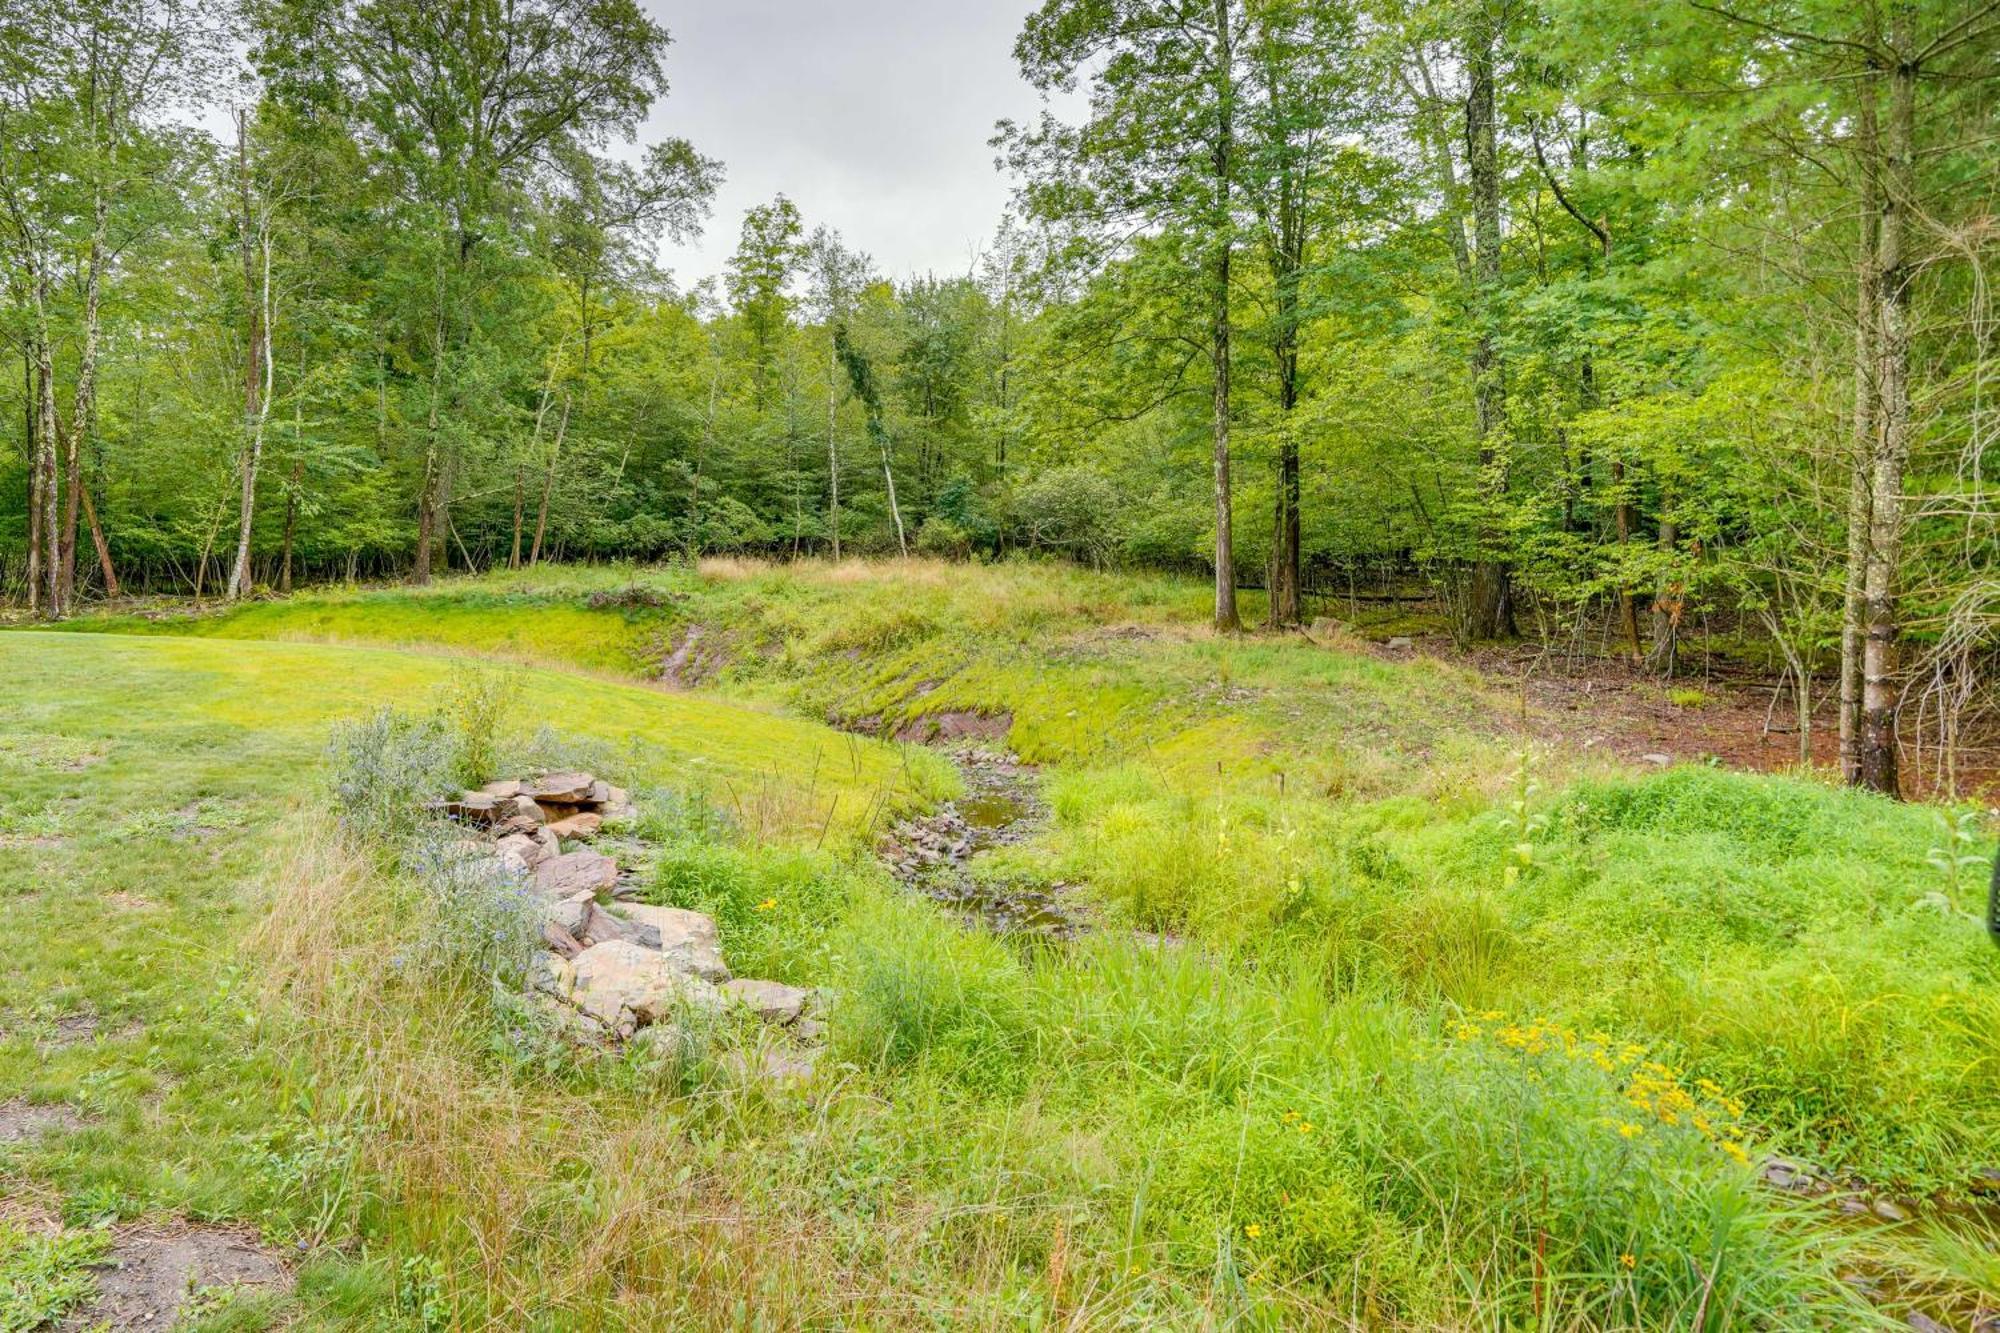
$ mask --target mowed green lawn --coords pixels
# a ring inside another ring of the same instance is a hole
[[[264,908],[283,829],[328,819],[323,757],[331,724],[386,704],[421,708],[464,663],[444,656],[343,646],[9,632],[0,644],[0,904],[11,926],[8,965],[0,971],[0,1108],[30,1129],[0,1148],[0,1198],[83,1224],[109,1217],[255,1220],[288,1235],[286,1168],[271,1155],[273,1127],[298,1117],[290,1033],[269,1030],[253,991],[258,961],[242,945]],[[636,782],[705,790],[725,810],[735,801],[773,839],[853,839],[873,816],[953,781],[931,758],[747,707],[546,671],[510,669],[521,730],[547,722],[568,737],[597,743]],[[350,1255],[309,1264],[304,1291],[365,1306],[373,1299]]]

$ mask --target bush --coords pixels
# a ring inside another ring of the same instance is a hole
[[[425,821],[424,805],[448,797],[458,789],[459,746],[444,718],[436,713],[414,715],[383,706],[365,717],[336,724],[330,743],[334,796],[343,821],[368,839],[393,844],[413,834]]]
[[[498,778],[503,763],[501,730],[513,706],[518,690],[513,677],[495,672],[468,670],[455,673],[439,693],[438,710],[450,726],[455,744],[454,775],[461,787],[475,787]]]
[[[971,535],[948,519],[933,515],[925,520],[917,535],[916,546],[920,553],[951,559],[964,559],[970,555],[973,545]]]

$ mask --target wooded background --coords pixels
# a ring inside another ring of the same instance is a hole
[[[1523,634],[1629,657],[1668,675],[1701,625],[1789,675],[1802,729],[1837,725],[1852,778],[1894,792],[1899,756],[1949,780],[1960,735],[1990,711],[1996,619],[1992,294],[2000,5],[1979,0],[1046,0],[1015,48],[1025,79],[1088,94],[1084,119],[998,125],[992,147],[1020,191],[970,271],[893,281],[782,196],[748,213],[728,272],[681,288],[655,268],[656,242],[702,227],[723,167],[683,140],[632,140],[665,85],[666,32],[631,0],[257,0],[238,9],[143,0],[13,0],[0,19],[0,329],[19,366],[0,386],[14,445],[0,456],[0,549],[7,595],[37,616],[129,591],[233,597],[313,579],[430,578],[437,569],[720,552],[1006,554],[1212,571],[1217,624],[1236,625],[1238,583],[1265,586],[1274,627],[1308,616],[1301,585],[1387,569],[1423,586],[1466,642]],[[237,108],[228,142],[192,126],[218,104]]]

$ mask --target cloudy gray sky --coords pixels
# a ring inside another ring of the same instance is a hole
[[[964,272],[1009,199],[1009,182],[994,169],[989,139],[996,118],[1034,116],[1040,99],[1020,78],[1010,52],[1030,0],[644,0],[675,40],[666,60],[671,90],[648,124],[652,136],[680,135],[725,164],[728,176],[703,237],[693,245],[668,247],[661,256],[683,288],[723,267],[734,248],[743,211],[783,191],[801,209],[807,228],[829,223],[891,275]]]

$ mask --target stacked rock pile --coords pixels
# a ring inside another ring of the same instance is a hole
[[[629,820],[637,813],[627,793],[584,772],[559,772],[530,779],[498,781],[438,804],[436,810],[482,835],[463,849],[495,858],[499,871],[528,885],[542,910],[543,946],[530,968],[533,988],[619,1041],[682,1016],[743,1010],[809,1041],[821,1035],[821,1025],[810,1016],[814,992],[772,981],[733,977],[724,959],[715,922],[702,913],[629,901],[637,893],[613,857],[588,847],[610,820]],[[803,1068],[795,1059],[786,1063],[787,1073]]]

